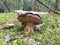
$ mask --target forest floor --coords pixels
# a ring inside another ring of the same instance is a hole
[[[15,24],[15,26],[9,29],[0,29],[0,45],[60,45],[60,15],[56,14],[49,14],[45,15],[47,14],[43,15],[45,14],[40,14],[40,16],[41,16],[43,21],[43,25],[42,29],[38,32],[32,32],[31,36],[27,36],[23,37],[23,35],[20,35],[19,32],[19,28],[23,27],[22,26],[21,21],[20,23],[17,19],[18,14],[16,13],[0,13],[0,28],[1,26],[1,25],[5,25],[11,22],[11,23]],[[6,42],[5,38],[8,37],[8,38],[11,37],[13,38],[10,40],[12,41]],[[17,38],[18,36],[18,39],[14,40],[13,41],[14,38],[12,37],[16,37]]]

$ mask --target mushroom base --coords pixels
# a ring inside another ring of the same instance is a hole
[[[35,26],[34,23],[28,22],[27,23],[25,29],[24,27],[24,32],[30,33],[34,30]]]

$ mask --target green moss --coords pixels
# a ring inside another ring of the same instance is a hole
[[[45,45],[49,45],[54,44],[59,45],[60,43],[60,34],[59,31],[57,35],[57,32],[54,32],[59,30],[60,32],[60,27],[58,27],[56,26],[60,24],[59,22],[56,22],[56,20],[60,20],[60,15],[54,14],[49,15],[51,14],[48,15],[39,15],[42,17],[43,23],[43,27],[41,31],[42,32],[37,34],[36,32],[33,32],[33,34],[36,38],[36,41],[38,41],[42,44]],[[0,42],[1,40],[0,44],[5,45],[5,42],[3,40],[4,37],[6,32],[8,31],[11,35],[16,35],[18,31],[18,28],[21,28],[21,23],[17,20],[16,16],[19,16],[15,13],[0,13],[0,24],[4,24],[2,25],[6,24],[7,21],[11,21],[12,20],[16,22],[16,26],[14,28],[8,29],[0,29]],[[24,39],[20,39],[14,43],[17,43],[14,45],[18,45],[19,42],[19,45],[23,43],[25,42],[21,40],[23,40]],[[9,45],[13,45],[15,44],[11,42],[10,44],[9,42]],[[55,28],[50,28],[51,25],[55,26],[53,27]],[[20,42],[21,42],[21,43],[20,44]],[[24,45],[25,44],[23,44],[23,45]]]

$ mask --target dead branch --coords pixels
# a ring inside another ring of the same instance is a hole
[[[47,8],[55,13],[60,14],[60,12],[56,10],[55,10],[52,8],[48,6],[41,2],[42,1],[37,0],[38,2]]]

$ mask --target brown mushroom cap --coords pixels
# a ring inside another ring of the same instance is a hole
[[[42,24],[42,20],[40,16],[38,14],[28,13],[24,13],[26,14],[21,14],[16,18],[21,22],[26,23],[27,22],[31,22],[37,25],[38,24]]]

